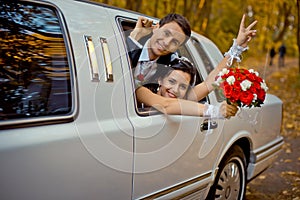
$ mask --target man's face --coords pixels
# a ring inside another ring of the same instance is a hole
[[[175,22],[170,22],[158,28],[158,27],[153,30],[153,34],[148,45],[148,48],[150,59],[155,59],[160,56],[166,55],[170,53],[175,52],[184,42],[186,38],[186,36],[179,25]]]

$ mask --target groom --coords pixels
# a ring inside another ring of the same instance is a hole
[[[177,56],[176,52],[180,46],[182,46],[189,38],[191,34],[191,29],[189,23],[186,18],[178,14],[169,14],[160,20],[159,24],[153,26],[152,21],[144,17],[139,17],[136,25],[130,35],[127,39],[128,51],[131,61],[132,66],[134,70],[134,76],[136,89],[146,83],[150,83],[153,75],[156,72],[157,64],[167,64]],[[143,42],[146,38],[147,40]]]

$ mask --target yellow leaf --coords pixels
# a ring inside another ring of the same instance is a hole
[[[288,154],[292,153],[292,150],[289,148],[288,148],[284,151]]]
[[[291,163],[293,161],[291,159],[287,159],[283,162],[287,163]]]
[[[288,194],[288,191],[284,190],[282,193],[285,195]]]
[[[258,178],[261,180],[265,179],[267,177],[264,175],[260,175]]]
[[[290,129],[294,128],[294,124],[292,123],[288,123],[286,126],[286,128]]]
[[[281,88],[277,85],[274,85],[273,88],[275,90],[279,90]]]

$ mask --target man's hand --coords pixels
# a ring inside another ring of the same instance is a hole
[[[237,45],[244,47],[246,47],[248,43],[256,34],[256,30],[251,30],[253,26],[255,26],[257,22],[257,20],[256,20],[250,24],[246,29],[245,26],[245,14],[244,14],[241,21],[239,30],[236,42],[237,42]]]
[[[152,25],[153,21],[144,17],[140,16],[138,19],[138,20],[135,27],[131,33],[130,34],[131,37],[137,41],[144,37],[145,36],[150,35],[148,34],[152,33]]]

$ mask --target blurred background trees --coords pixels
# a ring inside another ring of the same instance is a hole
[[[156,0],[152,1],[142,0],[93,0],[95,1],[135,11],[154,17],[160,18],[171,12],[175,12],[183,15],[189,20],[193,30],[207,37],[216,43],[222,52],[225,52],[232,43],[232,39],[236,37],[240,21],[243,13],[247,13],[247,18],[246,25],[255,20],[260,21],[256,26],[258,33],[257,37],[250,43],[250,48],[255,50],[249,52],[249,54],[266,55],[273,46],[277,52],[283,42],[287,48],[287,56],[299,57],[300,42],[299,23],[299,0],[237,0],[233,0],[229,1],[225,0]]]

